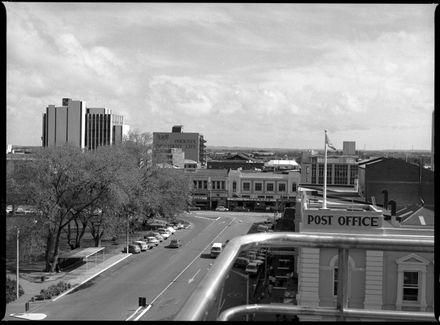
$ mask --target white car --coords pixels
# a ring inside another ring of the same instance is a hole
[[[167,239],[171,234],[170,232],[164,229],[159,229],[158,231],[161,236],[165,239]]]
[[[151,237],[147,237],[146,239],[149,244],[154,244],[152,245],[157,246],[159,245],[159,241],[156,237],[150,236]]]
[[[144,241],[137,240],[139,241],[134,241],[134,244],[138,245],[142,252],[143,251],[147,251],[149,249],[149,245]]]
[[[224,212],[229,211],[229,209],[223,206],[218,206],[215,210],[215,211],[219,211]]]
[[[168,230],[172,233],[170,234],[174,234],[176,232],[176,228],[175,230],[172,226],[170,226],[165,229]]]

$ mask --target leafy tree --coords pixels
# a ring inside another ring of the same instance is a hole
[[[107,192],[110,185],[112,176],[115,172],[115,167],[107,164],[102,164],[103,157],[99,155],[93,155],[93,152],[83,152],[78,148],[66,146],[44,148],[36,154],[36,157],[24,172],[24,179],[27,181],[25,195],[41,212],[42,222],[46,239],[46,249],[45,253],[46,265],[46,271],[54,271],[58,260],[61,234],[64,228],[66,227],[82,213],[92,206],[95,202]]]

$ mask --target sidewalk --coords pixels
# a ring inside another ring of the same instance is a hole
[[[24,290],[24,294],[19,299],[7,304],[5,314],[3,320],[18,320],[10,314],[18,314],[29,313],[29,315],[24,315],[27,319],[32,319],[32,310],[37,308],[43,304],[60,299],[64,296],[76,289],[81,285],[92,279],[101,273],[115,265],[131,255],[132,254],[120,253],[105,255],[104,259],[99,263],[89,262],[69,272],[52,273],[46,272],[34,272],[27,275],[27,279],[20,277],[20,284]],[[71,288],[65,291],[58,296],[50,300],[30,302],[28,311],[25,310],[25,304],[30,301],[32,297],[39,295],[42,289],[46,289],[52,285],[59,283],[61,281],[63,281],[71,284]],[[15,275],[9,273],[6,275],[14,279],[15,279]],[[43,275],[47,279],[43,282],[40,280]]]

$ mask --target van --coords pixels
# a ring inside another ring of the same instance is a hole
[[[213,243],[210,254],[212,258],[214,258],[218,256],[222,251],[222,243]]]

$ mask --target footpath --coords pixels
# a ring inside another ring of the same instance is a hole
[[[19,284],[23,287],[24,293],[20,298],[6,305],[6,309],[3,321],[17,320],[20,319],[37,320],[44,319],[45,315],[37,312],[41,305],[53,301],[60,299],[71,292],[77,289],[82,285],[100,274],[110,268],[129,257],[132,253],[117,253],[115,254],[107,254],[102,257],[99,262],[88,262],[81,266],[69,272],[50,273],[46,272],[34,272],[26,275],[28,279],[33,279],[36,281],[31,281],[21,277]],[[70,284],[70,288],[59,295],[51,299],[40,301],[31,301],[33,297],[40,294],[40,291],[60,282],[60,280]],[[10,273],[6,275],[15,279],[15,275]],[[38,280],[44,277],[44,281]]]

